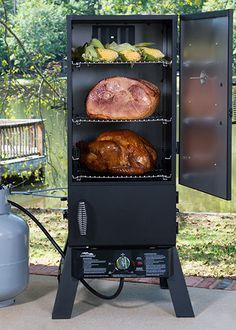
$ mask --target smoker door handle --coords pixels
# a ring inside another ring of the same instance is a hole
[[[202,70],[199,77],[191,77],[188,79],[193,80],[199,80],[201,85],[205,84],[206,83],[208,78],[207,74],[203,71]]]
[[[78,214],[77,218],[79,230],[81,236],[86,236],[87,234],[87,216],[86,205],[84,201],[80,201],[78,205]]]

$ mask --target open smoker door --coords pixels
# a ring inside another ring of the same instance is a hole
[[[179,127],[180,131],[179,160],[179,183],[186,186],[227,200],[231,200],[231,146],[232,88],[232,10],[212,12],[181,16],[180,37],[180,114]]]

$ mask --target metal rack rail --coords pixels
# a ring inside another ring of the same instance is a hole
[[[160,64],[164,66],[162,67],[167,67],[172,65],[172,60],[166,59],[162,60],[156,61],[139,61],[135,62],[127,61],[121,62],[123,61],[105,62],[85,62],[77,61],[79,62],[72,61],[72,66],[78,68],[82,67],[83,66],[88,66],[86,67],[97,65],[117,65],[115,64],[124,65],[130,65],[132,68],[134,65],[153,64]]]
[[[110,180],[131,180],[135,179],[136,182],[136,180],[157,179],[161,181],[164,180],[162,181],[170,180],[172,176],[171,174],[165,174],[163,170],[159,169],[155,169],[155,170],[142,175],[119,175],[101,174],[82,169],[80,169],[78,175],[72,175],[72,179],[76,181],[89,180],[105,180],[103,181]]]
[[[147,118],[139,119],[129,119],[131,120],[125,119],[96,119],[90,118],[84,115],[78,115],[72,119],[72,123],[73,123],[76,125],[80,125],[83,123],[106,123],[125,122],[129,123],[132,122],[138,122],[136,123],[143,122],[160,122],[164,124],[170,123],[172,120],[172,118],[166,119],[168,118],[164,118],[159,115],[154,115]]]

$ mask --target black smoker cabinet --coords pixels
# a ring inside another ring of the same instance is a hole
[[[180,16],[180,31],[179,43],[177,36],[177,15],[95,16],[69,16],[67,21],[68,37],[68,223],[69,227],[68,246],[53,312],[53,318],[70,318],[79,279],[87,278],[160,277],[162,287],[169,288],[176,315],[180,317],[190,317],[194,315],[176,249],[176,204],[178,200],[176,189],[176,153],[179,153],[179,182],[188,187],[229,200],[231,196],[231,96],[232,10]],[[123,176],[94,173],[83,168],[80,163],[80,155],[76,143],[81,140],[92,140],[101,132],[122,128],[131,129],[144,137],[153,144],[158,153],[158,161],[155,170],[144,175]],[[136,120],[102,120],[87,118],[85,112],[85,99],[90,89],[99,81],[110,76],[123,76],[145,79],[159,86],[161,93],[160,105],[150,118]],[[83,45],[92,38],[99,38],[104,44],[113,41],[121,43],[155,42],[157,47],[166,55],[165,60],[154,62],[97,63],[72,62],[71,48]],[[177,125],[176,116],[176,92],[177,54],[180,68],[179,77],[179,119]],[[176,127],[179,127],[179,142],[176,144]]]

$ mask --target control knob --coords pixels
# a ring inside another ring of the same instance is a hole
[[[116,261],[116,265],[117,269],[122,270],[126,270],[128,269],[130,265],[130,261],[129,258],[128,258],[125,256],[120,256]]]

